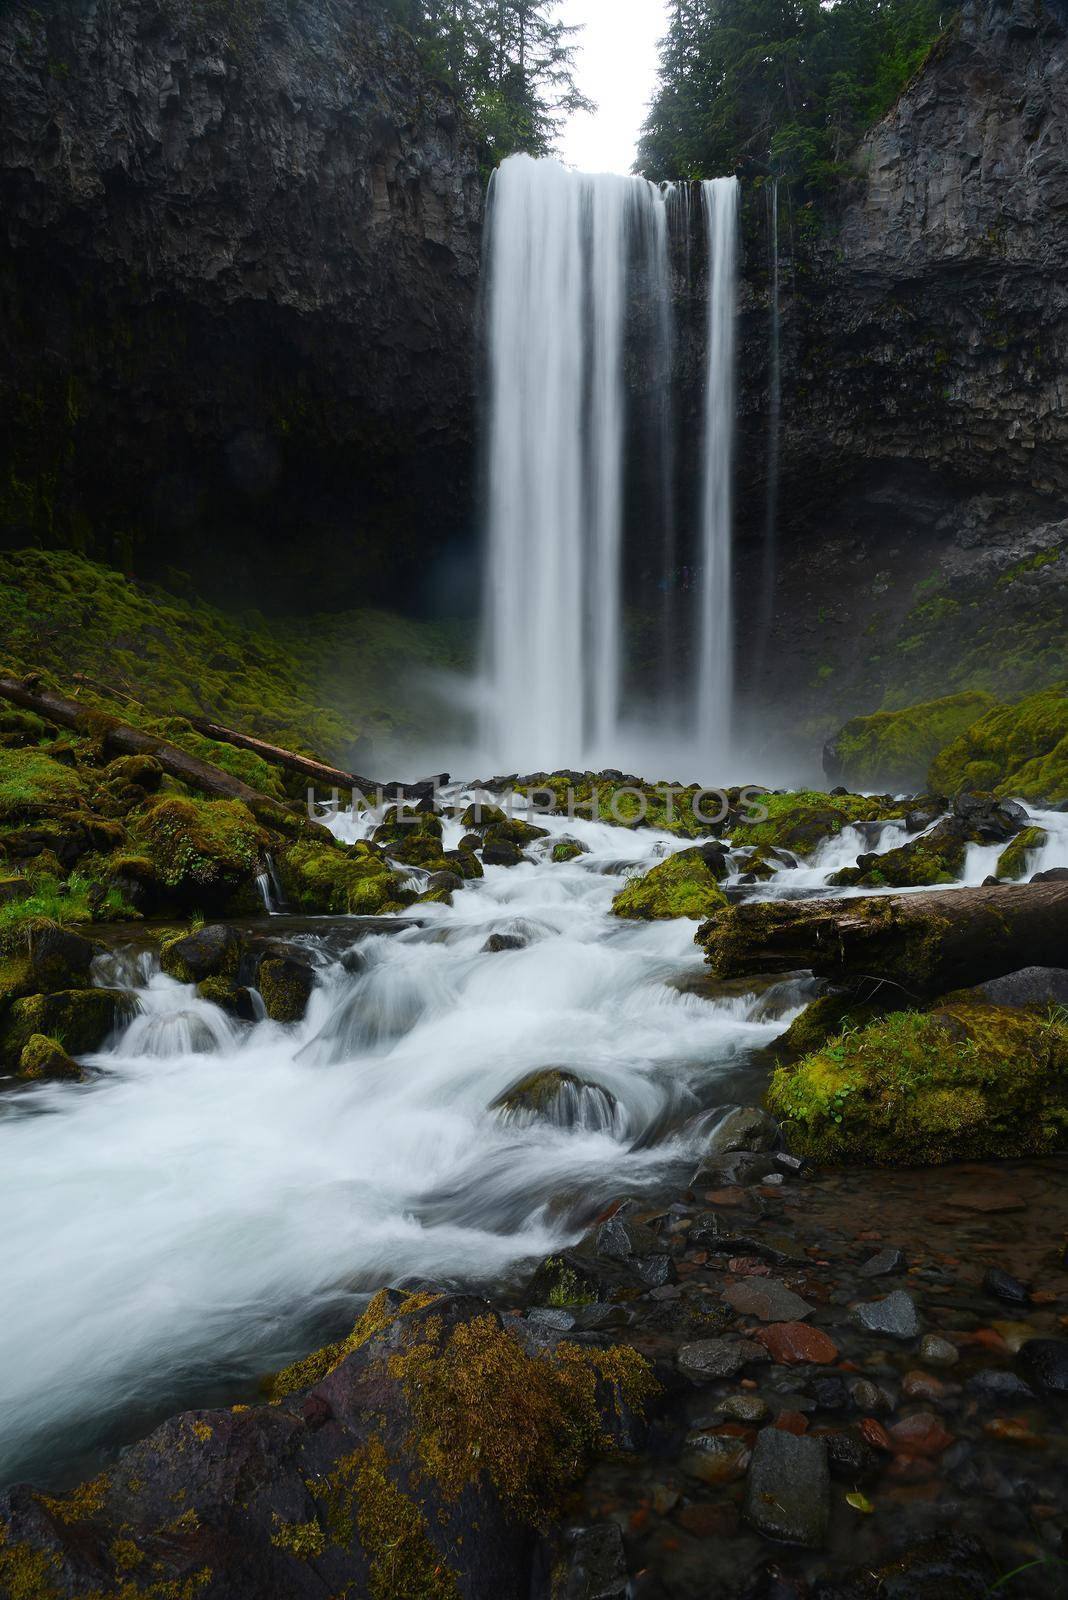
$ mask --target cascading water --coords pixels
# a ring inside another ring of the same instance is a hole
[[[780,250],[779,245],[779,183],[776,177],[768,186],[769,308],[769,351],[768,422],[764,544],[761,579],[760,609],[758,619],[753,677],[758,686],[761,682],[767,655],[773,615],[777,560],[777,535],[782,394]]]
[[[729,732],[731,687],[730,554],[738,183],[730,178],[702,185],[709,263],[707,393],[702,482],[691,543],[700,573],[694,616],[682,619],[676,591],[679,539],[672,385],[678,320],[674,313],[673,242],[690,254],[689,186],[657,187],[639,178],[571,173],[555,162],[520,156],[505,161],[492,180],[487,220],[488,492],[483,748],[497,766],[525,768],[618,762],[626,750],[634,666],[624,648],[628,570],[652,565],[651,594],[639,596],[638,609],[648,614],[660,665],[638,697],[655,725],[676,727],[705,757],[724,750]],[[654,462],[652,490],[643,486],[643,461]]]
[[[731,468],[735,417],[735,327],[739,186],[735,178],[722,178],[702,183],[708,255],[708,317],[702,537],[701,622],[699,631],[696,734],[699,748],[724,757],[730,744],[733,665],[731,522],[732,504]]]

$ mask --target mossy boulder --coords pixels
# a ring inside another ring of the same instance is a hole
[[[1032,854],[1041,850],[1046,845],[1049,836],[1045,830],[1035,825],[1021,830],[999,856],[994,875],[1000,880],[1018,881],[1028,875]]]
[[[767,1098],[768,1108],[781,1119],[790,1148],[823,1164],[922,1166],[958,1160],[1041,1155],[1061,1147],[1068,1132],[1068,1025],[1059,1018],[952,996],[929,1012],[894,1012],[855,1032],[843,1033],[794,1064],[776,1070]]]
[[[855,994],[846,992],[823,995],[812,1001],[794,1020],[788,1029],[775,1040],[774,1049],[794,1056],[820,1050],[830,1040],[847,1028],[851,1030],[862,1026],[884,1014],[887,1008],[874,1002],[861,1002]]]
[[[240,1021],[254,1022],[259,1015],[253,995],[247,986],[235,983],[232,979],[220,976],[204,978],[197,985],[197,993],[204,1000],[217,1006],[227,1014]]]
[[[10,1070],[16,1070],[23,1050],[34,1035],[41,1034],[55,1040],[71,1055],[80,1055],[99,1050],[116,1026],[131,1015],[131,999],[124,991],[99,988],[63,991],[47,995],[39,994],[13,1000],[0,1027],[0,1061]]]
[[[137,815],[130,830],[138,851],[153,862],[159,882],[178,903],[208,909],[255,909],[259,904],[253,884],[267,836],[249,809],[237,800],[198,800],[168,796]]]
[[[275,858],[285,895],[295,910],[316,914],[375,915],[400,909],[413,902],[415,895],[402,887],[401,879],[382,856],[366,846],[344,847],[312,840],[301,840],[288,847]]]
[[[852,794],[832,795],[815,791],[797,791],[784,794],[764,793],[759,802],[768,815],[761,821],[741,821],[731,831],[731,843],[735,848],[747,845],[777,846],[803,856],[811,854],[822,841],[838,836],[845,827],[857,822],[882,820],[894,814],[893,804],[884,797],[868,797]]]
[[[80,774],[41,749],[32,748],[18,750],[0,749],[0,823],[9,824],[32,818],[56,817],[82,808],[85,802],[87,784]]]
[[[704,919],[728,903],[719,885],[716,864],[720,858],[716,851],[711,866],[706,858],[706,847],[696,847],[673,854],[639,878],[632,879],[613,899],[612,912],[619,917],[642,920],[657,920],[681,917]]]
[[[963,871],[969,840],[969,832],[957,818],[947,818],[922,836],[884,854],[866,854],[859,856],[856,867],[843,869],[828,878],[831,885],[875,887],[885,886],[902,887],[947,884],[959,881]]]
[[[294,1023],[304,1019],[314,984],[314,973],[309,963],[284,955],[267,955],[259,964],[257,984],[268,1017],[280,1023]]]
[[[554,863],[563,864],[575,859],[589,851],[589,847],[575,839],[567,838],[558,841],[552,848],[551,859]]]
[[[22,1050],[19,1057],[18,1076],[29,1080],[82,1081],[85,1075],[78,1063],[69,1056],[58,1041],[43,1034],[32,1034]]]
[[[998,703],[992,695],[979,691],[969,691],[894,711],[884,711],[852,719],[825,745],[823,767],[831,784],[844,784],[861,789],[912,789],[923,783],[934,757]]]
[[[198,983],[205,978],[219,976],[232,978],[237,974],[244,942],[237,930],[225,924],[212,924],[186,934],[166,939],[161,943],[160,958],[162,970],[181,983]]]
[[[1039,804],[1057,804],[1068,801],[1068,686],[1062,685],[1039,692],[1014,705],[995,707],[977,720],[933,760],[929,776],[930,787],[944,794],[963,790],[987,790]]]
[[[522,1122],[542,1120],[569,1127],[583,1122],[601,1126],[612,1124],[619,1103],[611,1091],[566,1069],[547,1067],[528,1074],[493,1100],[489,1107],[509,1120]]]

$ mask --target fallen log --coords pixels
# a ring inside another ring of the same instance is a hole
[[[1068,949],[1068,882],[1047,882],[945,890],[894,896],[783,902],[750,902],[726,908],[700,927],[696,937],[714,974],[726,978],[811,969],[818,976],[853,986],[863,979],[894,986],[904,1000],[925,1000],[1030,966],[1063,967]]]
[[[317,782],[338,789],[356,789],[370,798],[378,787],[377,783],[367,778],[331,766],[202,718],[190,716],[186,718],[195,730],[206,737],[252,752],[271,764],[276,765]]]
[[[276,814],[284,809],[278,801],[167,741],[148,734],[111,716],[28,681],[0,677],[0,697],[34,712],[52,722],[82,734],[98,736],[106,755],[152,755],[168,774],[215,798],[240,799],[259,813],[259,807]]]

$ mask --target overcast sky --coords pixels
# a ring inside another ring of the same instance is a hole
[[[574,116],[559,141],[563,160],[583,171],[628,173],[634,161],[636,143],[654,89],[658,60],[658,43],[666,31],[668,0],[563,0],[557,15],[570,24],[585,24],[583,32],[577,35],[577,80],[582,91],[598,105],[593,116]]]

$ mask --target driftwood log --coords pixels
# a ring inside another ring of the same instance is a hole
[[[198,717],[186,717],[191,726],[204,736],[250,751],[270,763],[321,784],[340,789],[357,789],[370,799],[378,786],[373,780],[331,766],[280,747],[275,746],[254,737]]]
[[[904,999],[928,999],[1030,966],[1057,967],[1068,965],[1068,881],[956,889],[878,897],[780,902],[750,902],[726,908],[700,927],[697,938],[715,975],[724,978],[810,969],[818,976],[854,987],[863,980],[895,987]]]
[[[241,800],[255,810],[266,808],[276,813],[283,809],[278,801],[225,772],[172,744],[50,690],[15,679],[0,677],[0,698],[30,710],[52,722],[80,733],[98,735],[105,753],[116,755],[150,755],[156,759],[165,772],[212,797]]]

